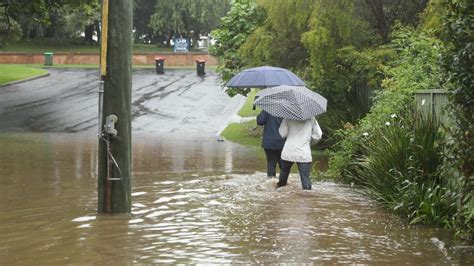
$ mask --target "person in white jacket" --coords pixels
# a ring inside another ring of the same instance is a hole
[[[286,139],[281,155],[282,162],[282,166],[277,187],[286,186],[290,171],[293,164],[297,163],[298,168],[302,184],[302,188],[305,190],[311,190],[310,172],[312,159],[310,146],[312,139],[314,143],[320,140],[322,136],[321,128],[315,118],[312,118],[304,121],[300,121],[287,119],[283,119],[279,129],[279,132],[282,137]]]

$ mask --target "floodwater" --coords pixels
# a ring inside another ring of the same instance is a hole
[[[0,265],[108,264],[157,263],[317,263],[430,264],[474,263],[472,253],[456,253],[448,247],[452,241],[450,233],[439,229],[409,226],[397,217],[379,208],[373,203],[350,188],[330,182],[314,182],[312,191],[302,192],[298,178],[292,175],[289,186],[276,190],[273,180],[267,180],[264,172],[265,162],[261,150],[219,141],[212,135],[133,135],[133,149],[132,214],[118,215],[96,215],[97,189],[97,141],[93,134],[27,133],[1,133],[0,141]],[[324,159],[316,166],[324,169]],[[443,249],[441,241],[447,244]]]

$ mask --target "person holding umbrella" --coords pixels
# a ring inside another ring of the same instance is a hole
[[[318,142],[322,136],[322,132],[320,127],[315,118],[311,118],[304,121],[293,120],[284,118],[278,131],[283,138],[287,138],[281,154],[281,170],[277,187],[281,187],[286,185],[291,168],[294,163],[297,163],[303,190],[311,190],[312,186],[311,187],[310,173],[312,158],[310,145],[311,141]]]
[[[281,162],[281,155],[282,151],[285,141],[285,139],[280,136],[279,131],[280,125],[283,119],[278,117],[273,116],[268,113],[262,110],[257,117],[257,124],[264,127],[262,138],[262,146],[265,152],[266,157],[267,161],[267,177],[270,178],[276,177],[276,168],[277,163],[281,172],[282,167]]]
[[[283,68],[268,66],[260,66],[243,70],[230,79],[225,86],[229,88],[251,90],[248,88],[260,88],[266,90],[271,90],[275,87],[283,84],[297,86],[303,86],[306,84],[299,77],[289,70]],[[262,147],[264,148],[267,160],[267,177],[276,177],[276,165],[278,164],[281,168],[280,157],[284,142],[284,140],[279,134],[278,130],[281,124],[282,118],[276,117],[267,112],[263,111],[257,116],[257,124],[263,126],[264,130],[262,138]]]
[[[324,97],[314,92],[303,86],[278,86],[268,90],[261,91],[255,96],[259,97],[254,101],[255,105],[274,116],[284,118],[279,128],[279,134],[286,139],[281,155],[281,170],[277,187],[281,187],[286,185],[292,165],[296,163],[298,167],[303,190],[311,190],[311,181],[309,176],[311,167],[312,158],[310,145],[312,141],[319,141],[322,136],[322,131],[314,117],[326,111],[327,101]]]

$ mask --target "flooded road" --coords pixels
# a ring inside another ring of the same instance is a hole
[[[26,133],[12,134],[2,133],[0,139],[0,265],[110,264],[153,263],[312,263],[429,264],[472,263],[472,256],[445,254],[433,243],[437,238],[448,243],[452,234],[439,229],[408,226],[397,217],[379,208],[347,187],[329,182],[315,182],[313,191],[303,192],[295,176],[291,176],[289,186],[276,190],[273,181],[266,179],[264,157],[261,150],[244,147],[227,142],[218,142],[211,135],[190,136],[175,134],[150,135],[146,134],[134,134],[133,143],[132,215],[96,215],[97,151],[97,140],[89,134]]]
[[[404,221],[384,210],[346,186],[329,182],[315,182],[312,191],[303,192],[297,176],[291,176],[288,187],[275,190],[275,180],[267,180],[265,172],[265,158],[262,150],[216,140],[216,134],[239,109],[243,98],[230,98],[220,89],[218,77],[210,71],[204,78],[196,76],[193,70],[168,71],[162,76],[157,76],[153,70],[135,70],[133,74],[132,113],[133,142],[132,166],[132,213],[128,215],[97,215],[97,140],[95,136],[97,117],[97,70],[51,69],[47,78],[0,88],[0,139],[0,265],[126,264],[195,263],[295,263],[448,264],[457,263],[474,264],[472,250],[459,252],[449,248],[453,242],[452,233],[440,229],[408,226]],[[327,158],[315,158],[317,169],[327,168]]]
[[[221,89],[219,77],[213,71],[208,71],[205,77],[197,76],[195,70],[167,70],[164,75],[157,75],[153,69],[138,69],[133,71],[132,82],[132,127],[133,131],[156,133],[171,132],[211,132],[216,133],[225,127],[226,123],[238,110],[244,99],[241,95],[231,98]],[[99,78],[97,69],[48,69],[50,76],[24,83],[0,87],[0,132],[72,132],[97,131],[98,95]]]

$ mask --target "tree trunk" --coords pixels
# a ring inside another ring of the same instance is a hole
[[[379,35],[381,36],[384,43],[388,43],[389,41],[389,31],[384,11],[384,4],[382,0],[365,0],[371,12],[375,18],[377,24],[376,29]]]
[[[84,41],[87,43],[93,43],[93,35],[95,26],[94,24],[90,24],[85,27],[85,36]]]

